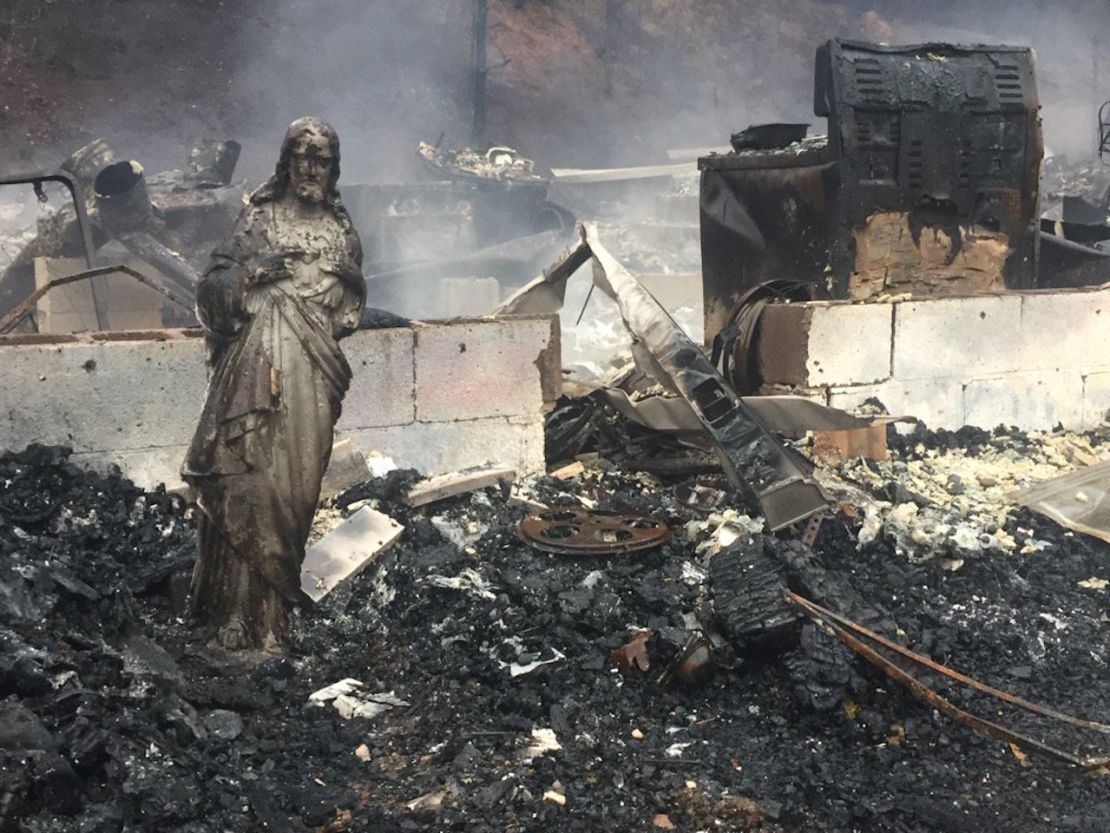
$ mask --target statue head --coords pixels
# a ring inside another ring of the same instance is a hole
[[[336,185],[340,171],[339,139],[333,127],[321,120],[311,117],[303,117],[293,122],[286,131],[274,174],[251,200],[257,202],[278,199],[290,195],[307,204],[335,207],[340,202]]]

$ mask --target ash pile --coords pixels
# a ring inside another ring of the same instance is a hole
[[[855,495],[803,542],[796,527],[771,534],[754,506],[720,471],[684,474],[648,473],[598,455],[608,436],[644,430],[603,403],[571,462],[542,477],[498,482],[468,491],[422,489],[414,472],[394,471],[347,487],[320,513],[319,547],[371,512],[387,515],[405,529],[365,569],[335,587],[298,623],[298,647],[288,656],[238,665],[201,647],[183,607],[194,547],[190,510],[177,495],[142,492],[118,475],[97,476],[72,465],[65,449],[33,448],[0,457],[0,612],[3,760],[0,806],[4,829],[24,831],[421,830],[839,830],[912,831],[1095,830],[1110,816],[1106,767],[1079,768],[1019,742],[1001,742],[957,724],[848,650],[800,607],[783,602],[783,587],[912,650],[1014,693],[1090,719],[1106,718],[1107,545],[1009,502],[1005,513],[975,516],[956,499],[982,500],[1006,475],[1018,485],[1110,442],[1105,436],[891,432],[889,460],[822,464],[816,476],[854,481]],[[1080,756],[1097,755],[1097,734],[989,705],[991,719]],[[934,673],[917,677],[958,706],[983,713],[981,697]],[[599,524],[609,548],[587,550],[559,528]],[[980,536],[941,534],[951,504],[983,529]],[[895,510],[908,503],[933,524],[930,539]],[[986,486],[970,474],[962,496],[950,474],[981,466]],[[984,547],[984,534],[1015,547]]]

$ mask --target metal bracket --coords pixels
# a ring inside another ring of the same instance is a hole
[[[31,184],[40,202],[45,202],[45,194],[42,189],[44,182],[56,182],[66,186],[72,199],[82,243],[87,269],[94,270],[97,266],[91,226],[83,200],[78,192],[76,182],[72,175],[62,170],[49,170],[32,173],[0,176],[0,186],[24,184]],[[94,287],[92,287],[92,297],[98,328],[104,330],[108,326],[107,313]]]

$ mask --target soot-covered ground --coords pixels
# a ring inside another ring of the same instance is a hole
[[[517,539],[514,526],[527,513],[494,489],[411,511],[400,500],[403,475],[368,482],[340,497],[341,507],[370,499],[407,526],[398,544],[298,623],[297,648],[287,657],[237,665],[204,651],[183,613],[194,534],[187,506],[174,495],[144,493],[122,478],[83,473],[60,450],[35,448],[0,458],[0,831],[539,831],[748,830],[769,831],[1099,831],[1110,827],[1110,779],[1106,771],[1086,772],[975,734],[951,722],[856,659],[826,709],[807,696],[814,669],[797,650],[751,662],[728,655],[701,686],[661,687],[648,675],[625,678],[608,655],[644,627],[653,631],[653,659],[693,628],[715,628],[709,563],[719,522],[677,500],[676,487],[600,465],[568,483],[541,478],[532,491],[550,505],[580,501],[667,521],[676,535],[658,550],[606,559],[574,559],[537,552]],[[859,520],[848,513],[825,522],[814,547],[823,564],[896,623],[908,645],[986,681],[1085,718],[1110,721],[1110,592],[1087,579],[1110,576],[1109,547],[1023,512],[1014,516],[1009,533],[1050,543],[1029,555],[968,557],[959,570],[905,560],[884,536],[860,550],[856,545]],[[368,720],[307,703],[312,692],[345,678],[359,679],[369,694],[390,692],[405,703]],[[959,701],[1090,754],[1110,736],[1083,737],[963,699]]]

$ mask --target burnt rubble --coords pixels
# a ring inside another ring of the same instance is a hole
[[[10,225],[0,232],[0,313],[11,314],[39,288],[34,273],[36,259],[82,256],[90,270],[99,263],[126,267],[118,269],[156,288],[175,302],[160,312],[161,326],[187,326],[197,323],[192,308],[197,273],[244,203],[244,185],[231,183],[241,148],[237,142],[200,139],[191,145],[185,170],[172,170],[148,175],[137,160],[119,160],[110,146],[98,139],[75,151],[61,163],[59,170],[7,177],[0,185],[31,184],[43,203],[34,228],[17,231]],[[90,291],[98,329],[124,329],[118,325],[109,328],[111,309],[105,306],[104,289],[94,286]],[[56,181],[67,186],[76,202],[50,206],[42,190],[43,181]],[[23,329],[38,330],[34,321],[23,321]],[[19,323],[18,319],[4,321],[9,326]],[[138,263],[145,275],[133,271]]]
[[[63,449],[34,447],[0,457],[0,671],[3,765],[0,775],[0,829],[24,831],[421,830],[615,830],[678,829],[937,831],[1093,831],[1110,815],[1110,782],[978,735],[942,717],[795,615],[783,615],[773,594],[763,596],[773,615],[745,628],[734,579],[752,565],[927,655],[1024,696],[1091,719],[1106,718],[1106,593],[1080,583],[1107,572],[1107,543],[1074,534],[1022,509],[1005,520],[1007,532],[1024,530],[1046,545],[1022,555],[969,554],[959,571],[899,555],[893,534],[859,545],[860,518],[845,513],[824,522],[811,549],[791,534],[763,534],[720,474],[660,479],[597,460],[566,480],[544,477],[524,483],[532,501],[636,514],[669,524],[675,535],[657,549],[606,558],[569,558],[533,550],[516,535],[518,522],[532,511],[497,487],[412,509],[404,500],[412,472],[360,483],[334,500],[343,515],[370,503],[406,526],[402,539],[300,621],[293,653],[243,667],[201,648],[184,615],[184,591],[194,552],[190,509],[175,494],[141,492],[121,476],[85,473]],[[342,680],[356,680],[368,700],[388,705],[361,718],[309,703],[309,695]],[[709,642],[715,660],[690,682],[658,676],[695,635]],[[991,437],[921,433],[894,457],[925,456],[928,447],[981,454]],[[621,674],[609,656],[643,632],[643,673]],[[697,508],[686,501],[693,487],[727,494],[726,507]],[[1060,743],[1078,749],[1084,739],[1053,727]]]

